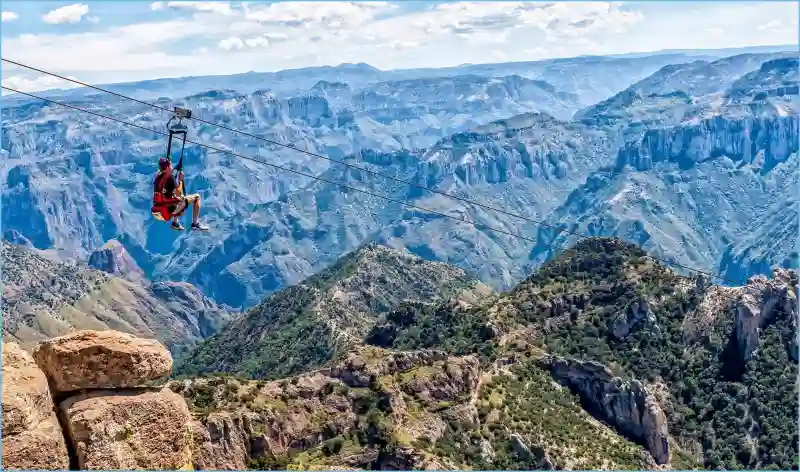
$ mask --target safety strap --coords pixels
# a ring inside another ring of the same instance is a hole
[[[184,195],[184,182],[182,169],[184,152],[187,133],[187,127],[180,122],[180,118],[184,116],[188,117],[192,114],[184,112],[178,114],[179,118],[179,122],[173,127],[169,125],[175,117],[171,118],[167,125],[169,133],[169,137],[167,151],[167,158],[171,158],[171,146],[174,135],[182,135],[182,143],[180,155],[178,163],[174,170],[177,172],[177,183],[176,194],[180,196]]]

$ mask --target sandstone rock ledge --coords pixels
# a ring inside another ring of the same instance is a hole
[[[190,414],[183,398],[168,389],[137,389],[133,390],[98,390],[73,396],[60,404],[61,415],[68,429],[67,433],[74,446],[80,468],[84,470],[132,469],[171,470],[191,467],[191,447]]]
[[[82,331],[42,342],[35,348],[33,358],[13,343],[3,344],[3,469],[74,469],[85,470],[134,469],[170,470],[192,468],[192,421],[185,399],[168,389],[148,388],[147,383],[169,375],[172,365],[172,356],[159,342],[110,331]]]
[[[165,377],[172,371],[172,358],[165,346],[154,340],[138,338],[116,331],[96,331],[85,330],[40,342],[32,354],[41,369],[45,372],[58,392],[69,392],[84,389],[130,388],[143,385],[149,381]]]
[[[32,357],[15,343],[4,342],[2,349],[2,372],[3,376],[2,389],[2,468],[11,470],[64,469],[69,468],[69,458],[64,438],[54,410],[54,406],[45,375],[36,365]]]

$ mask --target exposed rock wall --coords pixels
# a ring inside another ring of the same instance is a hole
[[[667,464],[670,460],[670,452],[668,428],[665,414],[655,398],[637,379],[627,382],[613,374],[606,366],[592,361],[580,361],[547,355],[540,358],[540,363],[549,369],[554,377],[577,391],[585,401],[589,404],[609,422],[619,429],[643,442],[657,464]]]
[[[169,351],[160,343],[114,331],[90,331],[86,330],[45,341],[37,346],[32,357],[13,343],[3,343],[3,467],[7,469],[77,469],[81,470],[144,469],[170,470],[185,468],[192,463],[192,434],[189,410],[183,397],[165,388],[154,388],[149,384],[170,374],[172,361]]]
[[[665,129],[650,130],[645,133],[640,141],[634,141],[619,151],[617,165],[621,167],[627,164],[639,170],[648,170],[659,162],[674,162],[685,168],[689,168],[703,160],[712,159],[720,155],[725,155],[735,161],[754,162],[760,149],[765,153],[762,167],[770,169],[778,163],[786,160],[790,154],[798,150],[798,136],[796,132],[800,119],[795,115],[778,118],[774,117],[740,118],[715,117],[702,120],[695,124]]]
[[[759,333],[765,326],[777,317],[790,316],[796,326],[797,296],[795,292],[797,284],[797,277],[791,270],[775,269],[773,279],[768,279],[762,275],[753,276],[748,280],[748,284],[739,290],[741,295],[736,305],[736,336],[743,362],[748,361],[753,355],[759,343]],[[793,357],[797,357],[797,350],[795,345],[789,345],[790,351]]]
[[[125,278],[129,280],[146,286],[148,282],[145,274],[128,253],[124,246],[116,240],[111,239],[101,248],[92,252],[89,257],[88,262],[89,266],[107,273]]]
[[[267,382],[244,381],[235,390],[245,397],[251,397],[253,403],[243,408],[236,408],[222,402],[226,391],[230,391],[230,379],[204,378],[171,382],[169,387],[189,398],[211,398],[213,402],[205,407],[213,411],[192,424],[194,433],[193,462],[194,469],[240,470],[247,467],[250,461],[266,457],[278,457],[293,451],[308,449],[337,436],[346,435],[363,426],[365,411],[375,402],[379,403],[400,437],[415,438],[424,435],[434,441],[441,437],[446,426],[440,416],[472,428],[479,424],[476,407],[469,403],[457,404],[458,399],[470,398],[478,387],[480,371],[477,359],[470,357],[453,357],[439,351],[421,351],[399,352],[367,347],[350,353],[333,367],[284,380]],[[429,468],[438,469],[455,468],[450,464],[442,463],[442,459],[427,456],[407,443],[399,444],[393,454],[387,455],[370,446],[357,454],[347,455],[337,467],[422,469]],[[408,419],[409,402],[414,402],[419,410],[413,421]],[[446,402],[455,405],[440,412],[441,404]]]
[[[69,467],[69,458],[64,438],[55,413],[53,401],[45,375],[36,365],[32,357],[15,343],[4,342],[2,348],[2,468],[27,470],[38,469],[65,469]]]

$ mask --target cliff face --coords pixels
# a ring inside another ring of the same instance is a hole
[[[798,298],[796,293],[798,280],[796,273],[783,269],[777,269],[772,280],[760,275],[752,277],[746,286],[740,288],[736,308],[736,321],[735,330],[740,354],[744,363],[751,360],[759,344],[759,333],[777,318],[794,317],[798,307]],[[788,346],[791,356],[797,360],[798,355],[795,344]]]
[[[779,164],[786,161],[792,153],[796,153],[798,148],[798,136],[796,132],[800,119],[795,116],[742,119],[728,119],[721,117],[706,119],[695,125],[677,127],[672,129],[647,131],[641,141],[620,151],[617,166],[629,165],[640,171],[652,169],[658,162],[671,162],[676,164],[682,169],[688,169],[706,160],[718,158],[723,155],[735,162],[745,164],[754,164],[761,172],[768,172]]]
[[[647,391],[642,383],[637,380],[626,382],[612,374],[608,368],[595,362],[584,362],[548,356],[540,360],[542,364],[551,371],[554,377],[580,392],[585,401],[599,412],[604,419],[625,433],[645,444],[657,464],[667,464],[670,460],[669,432],[666,417],[654,395]]]
[[[516,178],[543,180],[564,179],[575,173],[577,178],[600,159],[601,155],[613,150],[613,144],[604,134],[580,125],[558,121],[547,114],[523,114],[507,120],[500,120],[477,128],[472,132],[458,134],[443,140],[423,155],[417,169],[418,181],[429,187],[439,187],[444,179],[457,179],[467,185],[496,184]]]

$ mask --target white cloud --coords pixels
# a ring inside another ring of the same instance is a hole
[[[2,38],[2,48],[16,55],[11,58],[56,72],[77,74],[83,80],[104,82],[141,80],[150,78],[245,72],[249,70],[270,70],[349,62],[365,62],[380,68],[432,67],[499,60],[498,51],[511,61],[678,48],[733,47],[751,45],[796,43],[797,26],[788,25],[797,14],[796,3],[742,4],[723,5],[703,3],[688,11],[679,4],[662,3],[652,15],[641,3],[621,7],[618,3],[460,2],[430,6],[421,11],[401,12],[395,4],[383,2],[282,2],[265,5],[244,4],[232,7],[225,2],[155,2],[150,8],[181,8],[190,14],[180,19],[154,21],[70,34],[41,34]],[[758,30],[758,26],[777,20],[783,20],[782,30]],[[4,66],[3,77],[20,73]],[[717,27],[723,31],[716,35],[708,34]],[[258,51],[258,61],[249,53]]]
[[[756,28],[760,31],[770,30],[771,31],[778,30],[784,27],[784,25],[782,21],[778,20],[774,20],[764,24],[760,25]]]
[[[10,76],[2,80],[2,85],[24,92],[32,92],[42,90],[57,88],[66,89],[80,87],[72,82],[47,75],[41,75],[32,79],[21,76]],[[77,80],[77,78],[70,76],[65,76],[69,78]]]
[[[725,33],[725,30],[719,27],[712,27],[707,30],[707,33],[713,36],[719,36]]]
[[[221,49],[228,51],[234,49],[241,49],[245,47],[244,42],[240,38],[236,37],[231,37],[226,39],[219,41],[218,46]]]
[[[246,46],[252,48],[266,47],[270,44],[266,37],[255,37],[253,38],[249,38],[244,41]]]
[[[164,46],[172,41],[204,35],[205,31],[200,30],[195,22],[174,20],[160,22],[142,23],[110,28],[103,31],[68,34],[43,34],[35,35],[27,34],[3,40],[2,47],[5,51],[14,51],[12,59],[29,64],[55,71],[107,72],[112,73],[161,70],[168,71],[178,70],[194,64],[194,58],[189,55],[171,55],[164,52]],[[4,74],[14,67],[3,67]]]
[[[19,18],[19,16],[17,13],[9,11],[2,11],[1,18],[2,22],[8,22],[13,21]]]
[[[247,38],[243,40],[237,37],[229,37],[218,42],[218,47],[223,50],[227,51],[234,50],[241,50],[247,48],[255,49],[256,48],[265,48],[269,46],[270,42],[265,36],[257,36],[255,37]]]
[[[171,1],[166,4],[168,8],[193,10],[199,12],[207,12],[225,15],[233,15],[234,13],[229,2],[217,2],[187,1]]]
[[[151,10],[156,11],[163,9],[164,5],[164,2],[160,1],[156,1],[156,2],[151,3]]]
[[[61,7],[51,11],[42,16],[42,19],[48,24],[77,23],[89,12],[89,6],[85,4],[74,4],[62,7]]]
[[[321,29],[338,30],[359,27],[374,19],[378,14],[390,11],[398,6],[387,2],[315,2],[299,1],[273,3],[265,7],[252,9],[248,5],[244,4],[245,19],[264,23],[277,23],[297,27],[301,26],[307,29]]]

